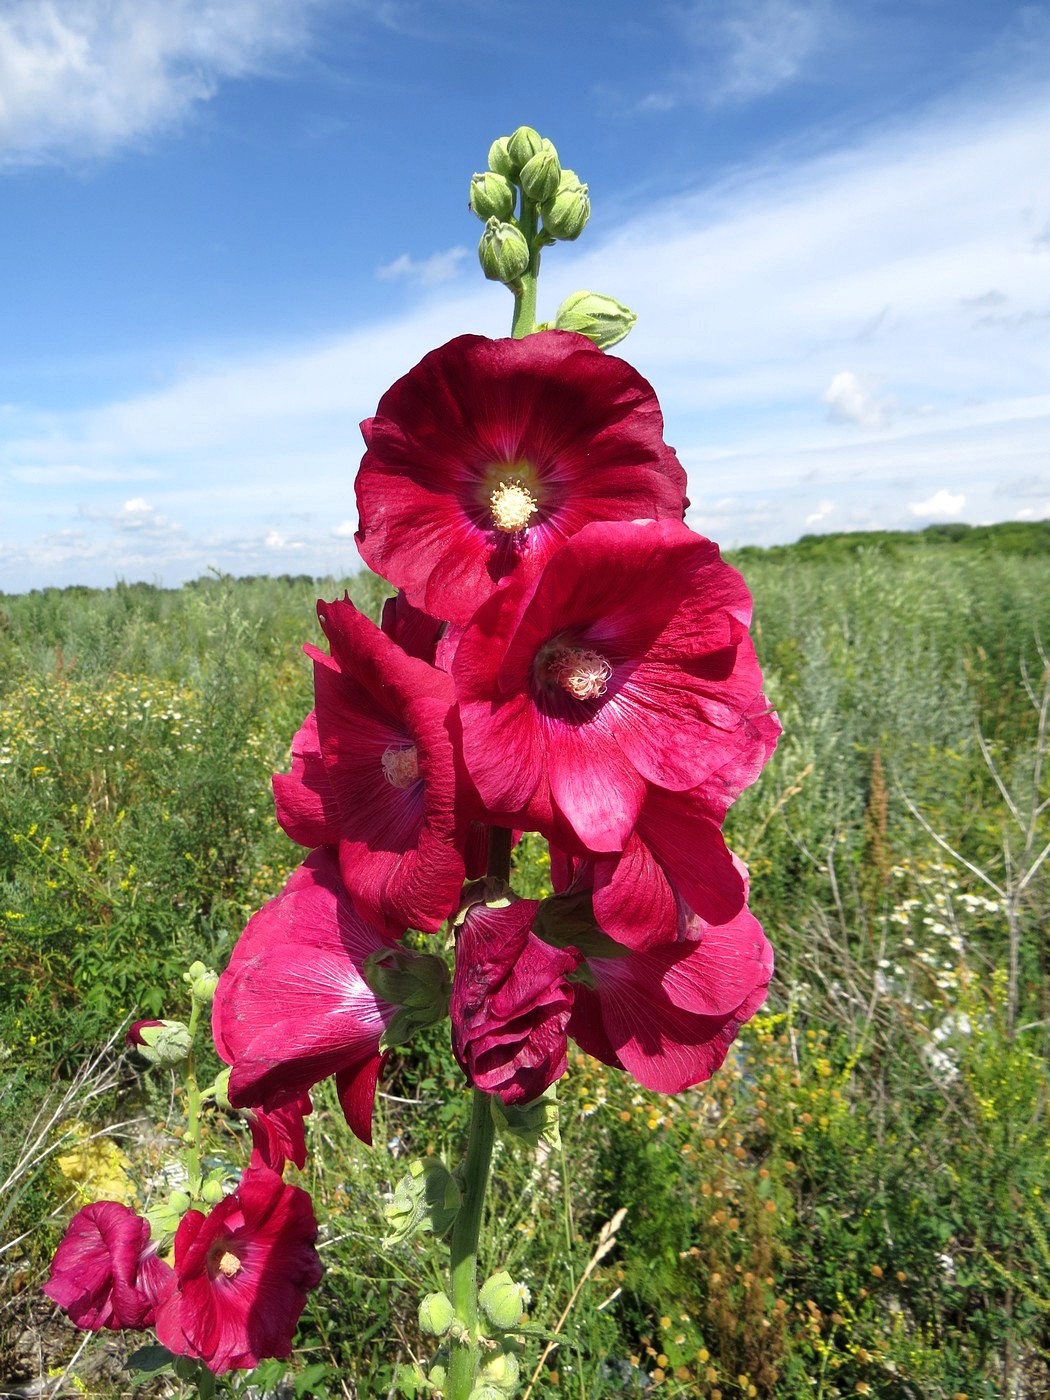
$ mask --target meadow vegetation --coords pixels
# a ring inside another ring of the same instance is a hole
[[[752,901],[778,953],[770,1000],[712,1083],[668,1101],[578,1054],[561,1084],[561,1149],[500,1141],[484,1262],[529,1283],[533,1322],[554,1336],[530,1394],[577,1400],[631,1395],[989,1400],[1050,1394],[1050,1134],[1047,1073],[1050,763],[1050,526],[819,538],[734,556],[755,593],[755,639],[785,732],[776,758],[729,815],[728,836],[751,868]],[[132,1394],[123,1337],[93,1337],[66,1371],[82,1338],[38,1295],[50,1254],[75,1206],[100,1194],[141,1203],[156,1183],[180,1103],[166,1082],[145,1076],[112,1038],[132,1017],[183,1014],[181,973],[195,957],[220,968],[250,913],[279,889],[302,855],[275,826],[269,787],[313,694],[301,642],[319,640],[314,599],[350,595],[375,616],[386,586],[364,574],[347,580],[206,578],[175,592],[125,583],[104,591],[70,588],[0,598],[0,1389],[63,1374],[66,1393]],[[292,1363],[268,1363],[232,1387],[245,1397],[414,1394],[411,1359],[431,1355],[414,1317],[419,1295],[438,1286],[437,1245],[422,1238],[381,1253],[382,1209],[411,1154],[458,1160],[470,1102],[439,1027],[390,1061],[371,1152],[355,1141],[328,1092],[318,1092],[303,1183],[315,1194],[327,1275],[304,1314]],[[541,843],[527,839],[518,850],[516,884],[523,895],[548,892]],[[601,1229],[623,1209],[612,1247],[593,1264]],[[542,1347],[532,1342],[521,1367],[527,1379]]]

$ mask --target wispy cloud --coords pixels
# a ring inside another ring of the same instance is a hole
[[[966,503],[966,496],[962,493],[955,494],[941,487],[927,500],[908,504],[912,515],[918,518],[955,518],[960,515]]]
[[[746,102],[765,97],[804,75],[832,38],[839,25],[831,0],[694,0],[677,13],[687,52],[686,61],[678,64],[661,88],[648,94],[639,104],[643,110],[668,110],[684,100],[699,100],[711,105]]]
[[[469,255],[469,250],[461,245],[420,259],[415,259],[408,254],[403,254],[393,261],[377,269],[377,277],[381,280],[406,280],[424,286],[433,286],[455,279],[461,270],[463,262]]]
[[[212,97],[222,81],[264,71],[278,56],[299,50],[308,42],[310,17],[317,0],[119,0],[8,0],[0,14],[0,166],[69,158],[99,157],[179,121],[198,104]]]
[[[830,421],[838,423],[852,423],[864,429],[874,430],[887,427],[894,417],[895,404],[892,397],[878,392],[875,382],[869,378],[861,377],[850,371],[838,371],[821,396],[822,402],[828,405]]]

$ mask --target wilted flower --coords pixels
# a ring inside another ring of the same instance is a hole
[[[109,1200],[86,1205],[72,1218],[52,1261],[49,1280],[42,1289],[80,1328],[93,1331],[103,1330],[142,1329],[153,1325],[156,1308],[173,1289],[176,1279],[169,1265],[159,1258],[151,1241],[149,1223],[126,1206]]]

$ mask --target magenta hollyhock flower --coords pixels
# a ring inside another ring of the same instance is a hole
[[[231,1067],[228,1097],[236,1107],[262,1107],[267,1113],[301,1101],[301,1095],[323,1079],[334,1074],[343,1111],[351,1128],[366,1144],[371,1142],[371,1116],[381,1063],[380,1038],[399,1008],[375,996],[364,977],[363,968],[369,953],[399,946],[387,932],[355,910],[343,885],[335,855],[329,848],[317,849],[290,878],[283,891],[256,913],[236,944],[228,968],[220,975],[212,1010],[213,1035],[218,1053]]]
[[[622,853],[576,859],[551,847],[552,884],[558,893],[581,887],[590,888],[595,921],[613,940],[633,948],[642,948],[682,938],[694,914],[709,923],[723,924],[739,913],[747,898],[746,871],[727,849],[721,829],[728,808],[743,789],[755,780],[773,751],[781,730],[776,716],[765,709],[745,718],[725,763],[702,784],[686,792],[671,792],[648,784],[637,823]]]
[[[281,1174],[286,1162],[291,1161],[301,1170],[305,1165],[307,1155],[304,1118],[314,1111],[309,1092],[303,1092],[295,1099],[269,1112],[259,1108],[245,1110],[253,1144],[250,1166],[264,1165]]]
[[[236,1191],[222,1201],[206,1216],[194,1210],[184,1215],[174,1239],[176,1289],[157,1310],[156,1327],[159,1340],[175,1354],[200,1358],[214,1374],[255,1367],[263,1358],[284,1358],[290,1355],[293,1336],[309,1290],[318,1285],[323,1271],[315,1247],[317,1227],[309,1194],[285,1183],[277,1173],[261,1165],[247,1168]]]
[[[142,1329],[153,1325],[156,1308],[175,1287],[175,1276],[170,1266],[157,1256],[148,1222],[125,1205],[107,1200],[85,1206],[73,1217],[59,1245],[51,1265],[49,1280],[42,1291],[64,1311],[79,1328],[94,1331],[102,1330]]]
[[[539,902],[511,897],[510,902],[474,903],[469,907],[458,930],[451,1008],[453,1052],[473,1085],[512,1104],[531,1102],[566,1071],[566,1030],[572,1006],[573,988],[566,978],[580,962],[576,951],[551,947],[529,931]]]
[[[433,665],[438,664],[437,659],[439,644],[446,632],[448,624],[412,606],[401,590],[384,601],[381,618],[381,630],[398,644],[405,653]]]
[[[453,663],[467,770],[493,820],[538,830],[565,850],[598,853],[623,851],[637,823],[649,786],[683,792],[704,783],[737,750],[746,717],[755,713],[761,693],[761,675],[748,632],[752,601],[740,574],[721,559],[717,546],[675,521],[593,523],[584,527],[554,554],[531,586],[507,584],[478,610],[459,643]]]
[[[517,340],[464,335],[433,351],[383,395],[375,417],[361,425],[367,448],[356,481],[361,524],[356,537],[362,556],[374,570],[404,590],[411,604],[438,618],[463,625],[505,576],[532,579],[560,543],[590,521],[683,517],[685,502],[685,471],[663,439],[663,421],[654,390],[628,363],[603,353],[585,336],[549,330]]]
[[[609,1065],[626,1070],[645,1088],[671,1095],[709,1078],[723,1061],[740,1028],[764,1003],[773,969],[773,953],[758,921],[746,908],[726,924],[710,925],[695,920],[689,939],[639,951],[618,948],[610,941],[582,964],[574,979],[577,983],[568,1033],[584,1051]]]
[[[307,846],[337,845],[344,883],[364,915],[385,920],[395,927],[436,931],[455,908],[465,873],[456,810],[457,780],[448,723],[455,692],[449,675],[406,653],[347,600],[317,606],[331,649],[330,657],[309,646],[305,649],[314,661],[315,709],[293,741],[293,773],[273,778],[278,820],[289,836]]]

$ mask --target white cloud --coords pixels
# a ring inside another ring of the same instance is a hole
[[[308,22],[315,0],[109,0],[8,0],[0,14],[0,164],[30,163],[51,158],[104,156],[127,143],[177,122],[199,103],[212,97],[221,81],[263,71],[277,55],[301,48],[308,39]]]
[[[889,396],[878,396],[871,380],[860,377],[849,371],[837,372],[821,396],[822,401],[829,406],[829,418],[834,423],[853,423],[862,428],[873,430],[888,426],[894,415],[894,400]]]
[[[121,531],[157,535],[176,534],[181,531],[181,526],[157,512],[144,498],[136,497],[125,501],[113,518],[113,524]]]
[[[356,525],[354,521],[348,519],[341,522],[330,531],[332,537],[339,539],[353,539],[356,532]]]
[[[835,504],[831,501],[821,501],[817,508],[805,517],[805,525],[812,526],[822,522],[828,518],[835,510]]]
[[[954,518],[960,515],[966,503],[966,496],[962,494],[954,494],[943,488],[937,491],[927,500],[910,504],[909,509],[912,515],[919,518],[940,517]]]
[[[291,550],[299,550],[305,547],[305,542],[298,540],[291,540],[276,529],[272,529],[265,536],[264,543],[267,549],[278,551]]]
[[[381,280],[406,280],[425,286],[432,286],[453,280],[459,273],[463,261],[469,254],[467,247],[457,246],[442,252],[435,253],[426,258],[417,260],[406,253],[391,262],[377,269],[377,277]]]

